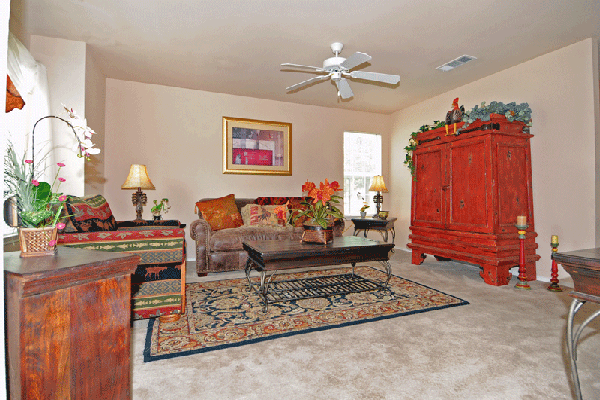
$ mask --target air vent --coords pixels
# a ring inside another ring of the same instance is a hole
[[[456,68],[472,60],[476,60],[476,57],[471,56],[467,55],[463,55],[436,68],[437,69],[446,72]]]

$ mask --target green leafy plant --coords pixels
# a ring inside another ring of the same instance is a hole
[[[171,207],[169,205],[169,201],[167,198],[163,198],[160,202],[158,200],[154,200],[154,206],[151,207],[151,211],[153,215],[160,215],[162,211],[166,214]]]
[[[360,208],[360,212],[364,212],[369,208],[371,207],[365,202],[363,206]]]
[[[472,123],[479,119],[482,121],[490,121],[491,114],[495,114],[504,115],[509,122],[518,121],[524,122],[527,127],[531,127],[532,121],[532,110],[527,103],[516,104],[516,102],[505,104],[501,102],[493,101],[488,105],[483,101],[480,106],[476,105],[469,111],[465,111],[463,115],[463,120],[465,123],[460,130],[467,128]]]
[[[36,180],[34,161],[27,159],[23,156],[21,160],[18,159],[12,143],[9,143],[4,159],[4,171],[8,197],[15,196],[21,226],[29,228],[51,226],[56,225],[61,214],[62,206],[68,197],[58,192],[60,185],[65,179],[57,175],[65,164],[57,163],[59,168],[52,184]]]
[[[78,117],[73,110],[63,105],[66,114],[65,118],[54,116],[46,116],[37,120],[33,127],[31,141],[32,145],[31,154],[31,159],[27,159],[25,154],[19,159],[16,154],[14,146],[9,142],[4,158],[4,174],[6,185],[6,189],[4,193],[5,198],[15,197],[20,226],[30,228],[50,226],[57,225],[58,229],[65,228],[57,223],[67,197],[58,191],[60,184],[66,180],[58,176],[61,169],[65,164],[57,162],[58,169],[52,184],[40,180],[41,173],[40,168],[47,154],[36,164],[34,159],[35,151],[33,146],[36,126],[41,121],[48,118],[58,119],[66,123],[72,130],[77,140],[76,150],[78,157],[88,160],[91,154],[97,154],[101,151],[95,147],[91,140],[94,131],[86,125],[85,119]]]
[[[418,143],[417,137],[420,133],[446,126],[445,121],[434,121],[432,125],[422,125],[418,131],[412,133],[409,142],[408,146],[405,147],[406,157],[404,163],[409,169],[414,180],[416,181],[415,170],[412,154],[417,147]]]
[[[309,222],[320,226],[325,229],[333,222],[335,218],[343,218],[343,214],[335,205],[340,203],[341,196],[338,196],[333,193],[342,190],[338,182],[333,180],[330,184],[326,178],[324,182],[320,182],[319,188],[312,182],[307,181],[302,187],[302,191],[310,198],[300,203],[306,208],[291,217],[291,223],[295,222],[299,218],[305,216],[309,218]]]

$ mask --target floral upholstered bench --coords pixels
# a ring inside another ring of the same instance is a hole
[[[134,319],[173,316],[184,313],[185,293],[185,232],[179,221],[127,221],[117,222],[102,195],[80,198],[71,196],[67,199],[64,212],[68,217],[65,229],[58,235],[58,244],[75,248],[100,251],[123,252],[139,255],[141,260],[132,278],[132,310]]]

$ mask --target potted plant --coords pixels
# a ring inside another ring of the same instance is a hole
[[[12,218],[11,225],[18,227],[21,252],[21,257],[49,255],[54,254],[56,246],[57,230],[65,228],[65,224],[59,221],[67,196],[58,192],[60,184],[66,180],[59,176],[60,170],[66,165],[61,162],[57,163],[58,169],[52,184],[42,181],[39,176],[44,169],[40,170],[41,162],[35,163],[34,156],[35,152],[32,144],[31,159],[26,159],[25,153],[20,160],[10,142],[4,157],[4,171],[6,186],[5,197],[11,199],[4,205],[15,205],[17,218]],[[66,123],[72,130],[78,142],[76,149],[79,157],[89,160],[90,154],[97,154],[101,151],[94,146],[90,139],[95,132],[85,125],[85,121],[79,118],[72,109],[64,107],[67,115],[65,118],[54,116],[41,117],[33,126],[31,143],[34,143],[35,126],[42,120],[48,118],[56,118]]]
[[[365,218],[366,216],[366,210],[371,207],[365,202],[364,201],[364,205],[360,208],[360,214],[361,218]]]
[[[334,194],[342,190],[338,182],[333,180],[330,184],[326,178],[318,187],[312,182],[307,181],[302,187],[303,194],[309,198],[300,203],[306,208],[290,217],[292,224],[299,218],[306,217],[309,219],[304,224],[304,231],[302,241],[309,243],[319,243],[326,244],[333,239],[333,227],[336,219],[343,219],[343,213],[334,205],[339,204],[341,197]]]
[[[167,198],[163,198],[160,202],[156,200],[154,200],[154,205],[151,209],[152,215],[153,213],[154,220],[161,220],[161,214],[164,210],[165,215],[171,207],[169,205],[169,201]]]

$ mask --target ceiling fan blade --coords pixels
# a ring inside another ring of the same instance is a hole
[[[290,92],[291,91],[297,90],[317,82],[317,81],[321,81],[329,78],[331,76],[329,75],[323,75],[321,76],[317,76],[293,85],[289,87],[286,88],[286,91]]]
[[[319,67],[301,65],[289,63],[284,63],[280,65],[282,66],[280,67],[305,70],[309,72],[329,72]]]
[[[336,84],[339,92],[340,98],[345,99],[353,97],[353,93],[348,82],[345,78],[342,78],[335,82],[337,83]]]
[[[356,52],[345,60],[345,61],[340,64],[342,67],[347,69],[348,70],[352,69],[355,67],[372,59],[372,57],[365,53],[357,52]]]
[[[355,78],[368,80],[382,82],[390,84],[397,84],[400,80],[400,75],[391,75],[373,72],[353,71],[348,74],[350,77]]]

